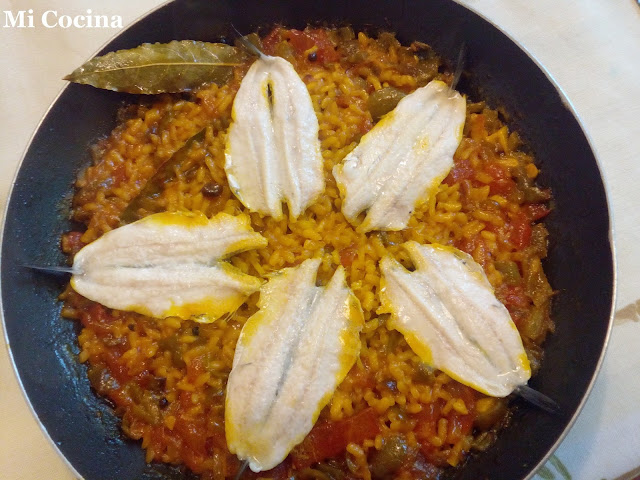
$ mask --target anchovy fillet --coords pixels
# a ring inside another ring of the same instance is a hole
[[[252,230],[247,217],[235,217],[222,212],[210,220],[202,214],[170,213],[158,213],[109,232],[79,251],[74,258],[72,286],[78,293],[111,308],[136,312],[155,317],[177,316],[184,319],[201,314],[200,321],[210,321],[239,307],[249,295],[260,288],[262,280],[244,273],[222,260],[236,253],[266,245],[266,239]]]
[[[329,401],[334,391],[346,375],[358,356],[360,346],[359,333],[363,324],[363,315],[358,301],[346,284],[344,269],[340,266],[326,287],[315,287],[315,279],[320,260],[311,259],[294,268],[286,269],[269,280],[262,289],[259,304],[260,310],[249,319],[244,326],[237,344],[232,370],[228,381],[225,414],[226,437],[230,451],[248,462],[254,472],[268,470],[281,462],[295,445],[302,441],[315,423],[321,410]]]
[[[319,126],[308,90],[290,63],[281,58],[262,55],[251,67],[244,78],[234,101],[232,115],[233,121],[230,127],[227,141],[225,170],[233,192],[246,207],[253,211],[279,219],[283,217],[282,201],[287,203],[290,217],[297,218],[320,194],[324,188],[323,163],[318,136]]]
[[[458,381],[486,394],[497,397],[509,395],[516,387],[526,384],[531,374],[528,360],[519,334],[506,308],[497,299],[483,270],[468,254],[449,247],[408,242],[404,245],[417,270],[410,272],[388,256],[382,260],[383,286],[381,294],[382,310],[392,313],[390,326],[401,332],[411,347],[424,361],[445,372]]]
[[[365,232],[373,230],[400,230],[405,228],[415,207],[433,195],[438,185],[447,175],[453,164],[453,156],[461,139],[465,117],[466,105],[463,97],[441,81],[434,81],[404,97],[393,110],[382,118],[371,131],[364,135],[359,145],[345,158],[344,163],[335,166],[333,172],[343,197],[342,212],[351,223],[356,224],[361,213],[367,211],[364,221],[358,226],[358,230]]]

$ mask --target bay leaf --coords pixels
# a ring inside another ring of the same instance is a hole
[[[166,43],[144,44],[132,49],[115,51],[99,57],[93,58],[64,78],[72,82],[91,85],[98,88],[130,93],[141,94],[175,93],[189,91],[206,83],[214,83],[222,85],[228,82],[232,75],[233,67],[241,63],[248,56],[243,50],[229,45],[188,40]]]

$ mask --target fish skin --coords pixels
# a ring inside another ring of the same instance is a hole
[[[434,80],[400,100],[396,108],[383,117],[361,140],[359,144],[345,159],[343,163],[335,166],[333,170],[343,201],[342,211],[346,218],[362,232],[374,230],[401,230],[405,228],[416,206],[428,200],[453,166],[453,156],[461,140],[465,120],[466,102],[462,96],[442,82]],[[364,221],[358,225],[358,217],[363,211],[367,211]]]
[[[243,79],[234,101],[225,154],[225,169],[231,189],[241,202],[252,211],[279,219],[283,218],[282,202],[287,204],[290,217],[294,219],[300,216],[304,211],[324,190],[324,178],[323,161],[318,137],[319,125],[308,90],[290,63],[281,58],[262,55],[251,67]]]
[[[260,310],[246,321],[237,344],[232,370],[228,380],[225,413],[226,438],[230,451],[249,463],[250,468],[255,472],[267,470],[276,466],[286,457],[293,447],[302,441],[314,425],[320,412],[357,359],[360,347],[359,333],[364,321],[360,304],[346,284],[343,266],[339,267],[326,287],[315,287],[315,279],[320,259],[309,259],[297,267],[285,269],[273,277],[262,288],[259,303]]]
[[[202,322],[211,321],[239,307],[250,294],[258,290],[263,283],[260,279],[243,273],[231,265],[221,261],[232,255],[251,249],[266,246],[267,240],[252,230],[248,218],[220,213],[210,220],[202,213],[164,213],[152,215],[109,232],[80,250],[75,256],[71,284],[78,293],[111,308],[139,313],[158,318],[177,316],[185,320],[197,314]]]
[[[424,361],[462,383],[490,396],[501,397],[509,395],[516,387],[526,384],[531,374],[529,363],[519,334],[505,306],[498,301],[484,272],[471,256],[454,248],[438,245],[421,245],[416,242],[407,242],[404,246],[417,270],[410,272],[389,257],[382,258],[380,266],[383,275],[380,312],[392,313],[389,326],[401,332],[413,350]]]

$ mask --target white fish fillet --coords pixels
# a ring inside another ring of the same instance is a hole
[[[458,381],[488,395],[499,397],[507,396],[518,386],[526,384],[531,375],[529,363],[519,334],[505,306],[497,300],[482,268],[467,254],[451,247],[432,245],[421,245],[415,242],[409,242],[404,245],[417,269],[411,273],[390,257],[382,259],[383,286],[381,294],[382,311],[392,313],[390,326],[401,332],[413,350],[427,363],[445,372]]]
[[[251,67],[242,81],[234,101],[232,114],[233,120],[227,137],[225,170],[232,191],[246,207],[253,211],[279,219],[283,217],[282,202],[287,202],[290,217],[296,218],[320,195],[324,188],[323,163],[318,136],[319,126],[308,90],[290,63],[281,58],[262,55]]]
[[[400,230],[406,228],[409,218],[417,205],[428,200],[453,166],[453,156],[460,142],[465,119],[466,104],[464,98],[441,81],[433,81],[400,100],[395,109],[386,115],[362,138],[360,143],[345,159],[343,163],[335,166],[333,171],[343,198],[342,212],[349,221],[355,224],[360,213],[367,210],[366,218],[358,227],[359,231],[365,232],[373,230]]]
[[[252,230],[247,217],[235,217],[222,212],[210,220],[203,214],[159,213],[109,232],[79,251],[74,258],[72,286],[78,293],[111,308],[136,312],[155,317],[177,316],[184,319],[197,315],[200,322],[213,321],[218,317],[239,307],[249,295],[260,288],[262,280],[244,273],[222,260],[236,253],[267,245],[267,240]]]
[[[267,470],[277,465],[286,457],[293,447],[302,441],[315,423],[321,410],[329,401],[334,391],[353,365],[359,353],[360,344],[359,333],[363,324],[363,315],[358,301],[346,284],[344,269],[340,266],[326,287],[315,287],[315,279],[320,260],[311,259],[294,268],[286,269],[269,280],[262,289],[259,304],[260,310],[246,322],[237,344],[232,370],[228,381],[225,414],[226,437],[230,451],[249,463],[250,468],[255,472]]]

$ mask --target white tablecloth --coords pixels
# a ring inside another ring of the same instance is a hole
[[[640,8],[634,0],[461,0],[465,5],[486,17],[523,45],[553,76],[574,106],[592,140],[608,185],[614,220],[618,267],[618,310],[607,356],[593,391],[576,424],[539,477],[565,479],[563,466],[575,480],[630,479],[636,475],[626,474],[640,466],[640,285],[640,255],[636,252],[640,239],[640,210],[637,205],[640,174]],[[59,16],[85,14],[88,8],[99,15],[120,15],[125,26],[142,14],[162,2],[158,0],[0,0],[0,12],[33,9],[34,28],[3,27],[8,19],[3,12],[0,18],[0,206],[3,210],[15,170],[31,135],[50,103],[64,85],[61,78],[86,60],[119,29],[46,28],[40,24],[40,17],[46,10],[56,10]],[[0,477],[12,480],[71,479],[75,477],[37,425],[21,393],[4,345],[0,346]]]

